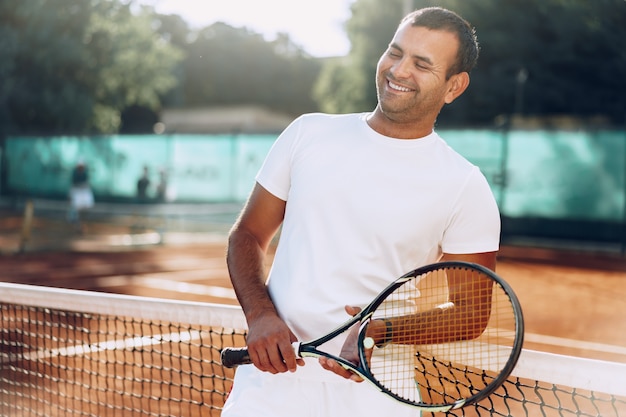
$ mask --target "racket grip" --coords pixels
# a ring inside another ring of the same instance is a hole
[[[221,353],[221,362],[224,367],[228,368],[232,368],[238,365],[248,364],[252,363],[247,348],[224,348]]]

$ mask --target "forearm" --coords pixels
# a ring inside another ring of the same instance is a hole
[[[475,339],[483,333],[489,319],[490,311],[490,303],[479,305],[445,303],[433,309],[419,313],[373,320],[368,331],[368,336],[372,337],[377,345],[383,345],[388,343],[412,345],[433,344]]]
[[[276,310],[272,302],[266,287],[266,272],[265,267],[266,251],[251,234],[241,230],[234,229],[229,238],[227,252],[227,264],[231,281],[239,302],[249,322],[265,314],[276,314]]]

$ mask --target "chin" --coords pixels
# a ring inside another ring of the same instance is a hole
[[[380,104],[380,108],[383,114],[390,116],[394,115],[394,119],[404,116],[409,114],[411,109],[404,105],[392,105],[383,101]]]

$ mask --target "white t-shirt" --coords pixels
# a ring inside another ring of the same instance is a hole
[[[366,124],[367,114],[332,115],[310,114],[296,119],[277,139],[257,176],[258,183],[286,203],[286,212],[278,246],[268,283],[269,292],[280,314],[301,342],[308,341],[324,335],[348,319],[344,305],[365,306],[389,283],[410,270],[438,260],[442,253],[474,253],[496,251],[499,246],[500,220],[497,206],[487,182],[479,170],[454,151],[435,133],[416,140],[402,140],[381,136]],[[376,389],[368,384],[355,384],[321,368],[316,359],[306,358],[307,365],[292,373],[274,375],[259,371],[252,365],[238,367],[233,390],[222,415],[232,416],[266,415],[248,404],[262,402],[275,415],[294,415],[291,405],[299,410],[297,415],[347,415],[341,409],[342,403],[355,404],[347,395],[369,400],[360,415],[417,416],[420,412],[376,393]],[[339,355],[343,337],[326,343],[322,350]],[[321,397],[306,405],[302,402],[313,390]],[[273,398],[279,405],[270,405]]]
[[[367,113],[342,115],[309,114],[296,119],[277,139],[257,176],[258,183],[274,195],[287,202],[285,217],[275,258],[269,277],[269,292],[280,314],[301,341],[307,341],[326,334],[348,318],[344,305],[365,306],[394,279],[415,268],[438,260],[442,253],[474,253],[495,251],[499,248],[500,219],[497,206],[487,181],[478,169],[452,149],[434,132],[423,138],[412,140],[395,139],[378,134],[366,122]],[[343,340],[336,340],[324,348],[338,354]]]

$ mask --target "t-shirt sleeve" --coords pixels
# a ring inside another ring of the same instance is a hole
[[[290,124],[279,136],[270,149],[259,171],[256,176],[256,181],[264,188],[272,194],[282,200],[287,201],[288,196],[291,184],[291,172],[293,149],[300,130],[301,117]]]
[[[475,167],[462,190],[456,203],[449,224],[444,233],[442,244],[443,253],[464,254],[490,252],[499,250],[501,225],[499,210],[491,189],[483,174]]]

